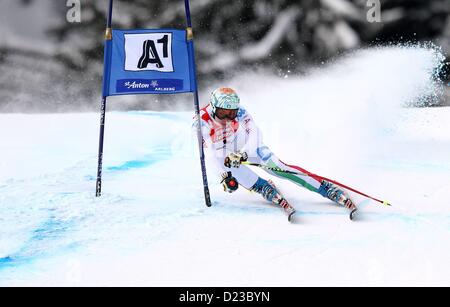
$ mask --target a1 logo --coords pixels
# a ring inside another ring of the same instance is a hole
[[[172,33],[148,33],[144,34],[125,34],[125,70],[130,71],[148,71],[173,72],[172,45]]]

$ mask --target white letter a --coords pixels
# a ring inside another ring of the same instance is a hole
[[[67,0],[66,6],[68,7],[72,7],[67,11],[66,17],[67,21],[71,23],[77,22],[77,23],[81,22],[81,7],[80,0]]]
[[[368,0],[367,5],[368,7],[372,7],[368,10],[367,15],[367,21],[371,23],[376,22],[381,22],[381,5],[380,0]]]

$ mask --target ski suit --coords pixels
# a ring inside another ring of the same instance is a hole
[[[305,174],[307,171],[297,166],[285,164],[262,142],[262,135],[250,114],[241,106],[236,118],[231,121],[220,120],[213,117],[212,108],[209,104],[200,110],[201,128],[203,139],[203,145],[208,152],[216,162],[223,172],[230,171],[240,185],[250,190],[258,180],[259,176],[246,165],[242,165],[238,168],[228,168],[224,166],[224,159],[229,153],[236,152],[246,152],[248,155],[248,161],[252,163],[256,163],[289,171]],[[265,170],[270,174],[293,182],[312,191],[322,194],[319,190],[322,181],[314,176],[307,176],[277,172]]]

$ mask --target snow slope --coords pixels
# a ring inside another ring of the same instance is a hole
[[[138,285],[161,286],[247,286],[351,285],[450,285],[450,204],[448,197],[450,190],[450,108],[403,108],[404,104],[431,96],[438,91],[431,75],[441,60],[435,51],[419,48],[390,48],[361,51],[302,78],[277,79],[248,74],[229,82],[241,93],[242,99],[264,133],[266,142],[282,159],[322,175],[341,181],[392,203],[391,209],[355,195],[361,211],[358,221],[350,222],[346,211],[323,198],[280,179],[273,179],[300,213],[296,224],[289,224],[280,210],[264,202],[260,197],[242,189],[231,195],[221,192],[212,167],[208,164],[213,207],[204,207],[196,141],[190,130],[192,113],[182,112],[110,112],[107,117],[102,198],[94,198],[98,139],[99,114],[42,114],[38,115],[0,114],[0,285]]]

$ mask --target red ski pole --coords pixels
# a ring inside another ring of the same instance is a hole
[[[259,167],[268,170],[272,171],[277,172],[292,174],[303,176],[307,176],[312,177],[320,181],[325,180],[333,183],[340,186],[340,187],[344,188],[361,195],[371,199],[380,203],[387,206],[392,206],[389,202],[381,200],[366,194],[362,192],[348,186],[334,180],[321,176],[311,173],[305,170],[301,170],[304,172],[303,173],[290,171],[281,169],[279,168],[266,166],[261,164],[248,162],[246,161],[242,161],[241,164]]]

